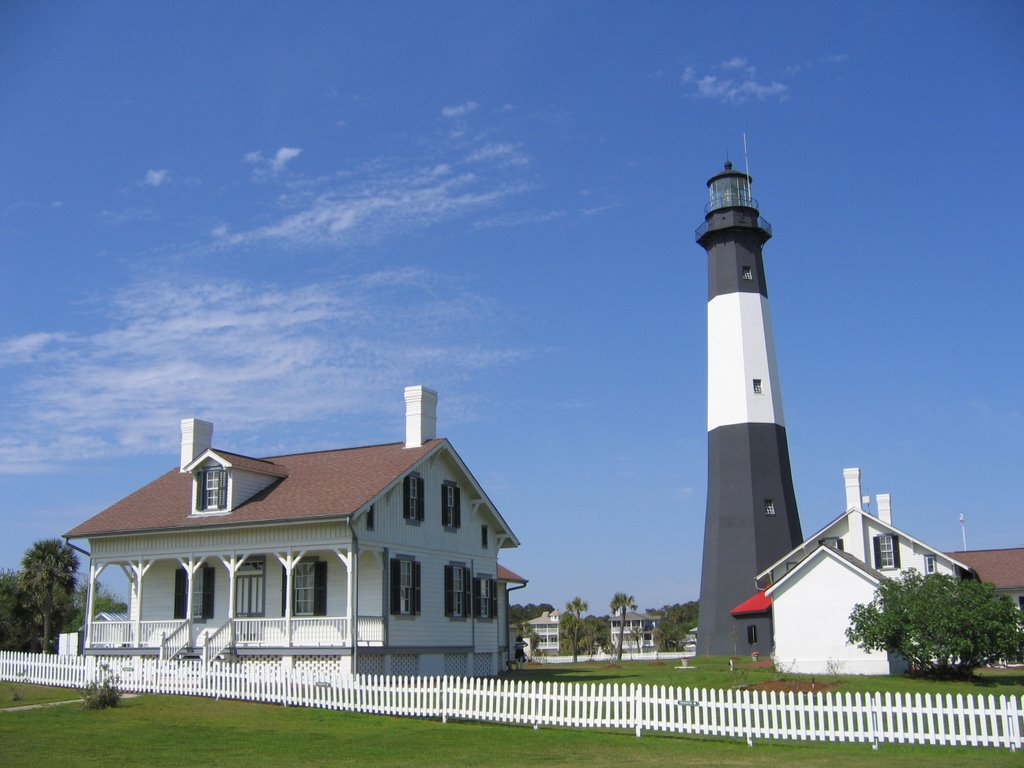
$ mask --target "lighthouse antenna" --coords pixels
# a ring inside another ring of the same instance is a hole
[[[744,131],[742,135],[743,137],[744,159],[748,185],[748,195],[752,196],[751,185],[751,180],[749,166],[749,161],[747,147],[747,141],[746,132]]]

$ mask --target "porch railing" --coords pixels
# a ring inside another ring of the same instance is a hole
[[[183,621],[172,631],[168,634],[165,634],[160,645],[160,659],[164,660],[172,658],[190,645],[191,641],[188,621]]]
[[[229,621],[214,631],[206,634],[203,645],[203,655],[204,661],[208,664],[218,657],[225,649],[232,645],[233,635],[233,622]]]
[[[95,621],[91,623],[89,645],[94,648],[102,647],[111,648],[140,646],[146,648],[159,648],[164,635],[174,632],[182,622],[178,620],[147,620],[139,623],[140,633],[138,643],[136,639],[136,621]]]

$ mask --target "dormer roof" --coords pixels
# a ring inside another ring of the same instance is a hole
[[[211,459],[226,468],[235,468],[277,477],[287,477],[288,473],[287,469],[281,465],[266,459],[258,459],[217,449],[212,448],[203,452],[181,470],[183,472],[191,472]]]

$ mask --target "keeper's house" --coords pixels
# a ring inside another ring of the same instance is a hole
[[[84,647],[86,654],[203,658],[207,662],[275,657],[286,661],[332,657],[344,672],[439,675],[450,674],[492,675],[504,668],[510,652],[507,589],[526,582],[497,564],[499,550],[519,546],[517,538],[447,439],[435,437],[437,393],[423,387],[406,388],[406,442],[261,458],[249,457],[212,447],[213,424],[196,419],[183,419],[180,465],[67,533],[66,539],[87,539],[90,552],[90,596],[100,574],[110,566],[122,568],[131,583],[129,619],[107,622],[88,617]]]

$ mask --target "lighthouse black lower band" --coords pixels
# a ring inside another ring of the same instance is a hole
[[[748,637],[738,637],[744,630],[744,622],[735,620],[729,612],[755,593],[755,575],[803,540],[792,481],[786,430],[780,425],[764,423],[746,423],[719,427],[708,433],[708,489],[701,582],[698,654],[731,655],[749,648]],[[765,655],[770,649],[770,631],[764,626],[758,650]]]

